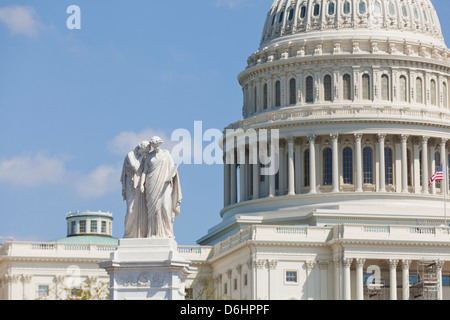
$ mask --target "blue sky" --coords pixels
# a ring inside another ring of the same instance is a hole
[[[17,240],[46,241],[66,237],[66,212],[80,210],[109,211],[114,213],[114,236],[121,238],[126,208],[121,196],[120,171],[131,141],[157,134],[168,140],[173,131],[180,128],[194,132],[194,121],[202,121],[204,130],[212,128],[221,130],[230,123],[241,119],[242,91],[236,77],[245,67],[248,56],[258,48],[262,30],[272,0],[203,0],[183,1],[115,0],[103,1],[81,0],[44,0],[16,1],[0,0],[0,237],[10,236]],[[183,195],[182,213],[175,222],[175,233],[178,244],[193,244],[221,219],[219,213],[223,204],[223,173],[221,165],[183,165],[179,168]],[[450,11],[449,0],[432,0],[441,19],[444,36],[450,39],[450,22],[444,18]],[[67,7],[74,4],[81,8],[81,30],[70,30],[66,27]]]

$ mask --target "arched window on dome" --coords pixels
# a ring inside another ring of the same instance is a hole
[[[417,7],[414,7],[413,11],[414,15],[414,18],[417,20],[419,20],[420,16],[419,18],[419,15]]]
[[[436,84],[435,80],[431,80],[430,85],[430,97],[431,105],[435,106],[437,105],[436,92]]]
[[[288,21],[292,21],[293,17],[294,17],[294,13],[295,9],[293,8],[292,7],[289,11],[288,17]]]
[[[335,3],[331,1],[328,4],[328,15],[332,16],[333,15],[335,14]]]
[[[281,85],[280,81],[276,81],[275,86],[275,105],[276,107],[280,107],[281,105]]]
[[[272,26],[273,26],[276,20],[276,13],[275,13],[272,19]]]
[[[320,13],[320,5],[321,4],[317,3],[315,5],[314,3],[313,11],[313,15],[314,17],[318,17]]]
[[[423,11],[423,15],[426,23],[427,21],[428,23],[428,17],[426,12],[425,9],[421,10]]]
[[[416,102],[420,104],[423,104],[423,83],[421,78],[419,77],[417,77],[416,80]]]
[[[263,87],[263,108],[265,111],[268,107],[268,86],[266,82]]]
[[[396,12],[394,3],[391,1],[390,3],[389,1],[388,7],[388,11],[390,16],[395,16]]]
[[[343,183],[346,184],[353,184],[353,152],[352,148],[348,147],[345,147],[343,151]]]
[[[325,148],[323,152],[323,185],[332,185],[332,149],[330,148]]]
[[[362,77],[362,99],[365,100],[371,100],[370,83],[370,75],[366,74],[365,73]]]
[[[306,16],[306,5],[302,5],[302,6],[300,10],[300,19],[304,19]]]
[[[351,77],[349,74],[345,74],[343,77],[343,99],[346,100],[352,100],[351,85]]]
[[[304,153],[304,186],[306,187],[310,186],[310,163],[309,165],[310,160],[310,156],[309,149],[306,149]]]
[[[443,106],[444,108],[448,108],[448,89],[447,84],[445,81],[443,84]]]
[[[332,82],[331,77],[330,75],[326,75],[324,78],[324,84],[323,82],[324,92],[324,100],[327,101],[332,101]]]
[[[306,103],[313,103],[314,101],[314,80],[312,76],[308,76],[306,79]]]
[[[295,105],[297,101],[296,86],[296,80],[295,78],[291,78],[289,84],[290,89],[289,94],[290,96],[289,101],[290,105]]]
[[[284,16],[284,11],[281,11],[280,16],[278,22],[278,23],[282,23]]]
[[[385,184],[388,185],[392,185],[393,183],[393,153],[391,148],[389,147],[385,147]]]
[[[385,74],[384,73],[381,77],[381,94],[382,100],[388,101],[389,100],[390,100],[389,80],[389,76]]]
[[[373,149],[370,147],[364,147],[363,152],[363,178],[364,184],[373,184]]]
[[[379,1],[376,1],[374,4],[373,9],[374,15],[379,16],[381,16],[382,12],[381,5]]]
[[[408,10],[406,4],[403,4],[402,7],[402,13],[404,18],[407,18],[409,14],[408,15]]]
[[[407,102],[407,81],[406,77],[402,75],[399,80],[399,100],[403,102]]]
[[[351,6],[349,1],[345,1],[343,7],[343,13],[346,14],[350,14],[351,10]]]
[[[361,0],[359,3],[359,13],[362,14],[366,14],[367,10],[367,6],[365,1]]]

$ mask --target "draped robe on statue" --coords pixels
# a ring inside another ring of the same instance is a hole
[[[145,189],[146,201],[148,212],[148,238],[174,238],[173,225],[175,217],[180,214],[180,207],[182,195],[178,175],[177,169],[168,150],[161,150],[158,153],[154,151],[150,153],[146,160],[142,179],[145,177]]]
[[[146,237],[148,233],[147,210],[145,195],[140,192],[139,188],[141,175],[144,166],[145,158],[138,160],[136,156],[136,152],[131,151],[127,156],[124,162],[121,179],[123,187],[123,195],[127,205],[127,212],[125,220],[125,225],[124,238],[139,238]]]

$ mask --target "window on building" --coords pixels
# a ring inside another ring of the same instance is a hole
[[[294,8],[291,8],[289,11],[288,19],[290,22],[293,18],[294,14]]]
[[[426,22],[428,22],[428,18],[427,14],[425,10],[423,10],[423,15]]]
[[[290,84],[290,96],[289,100],[290,105],[295,105],[296,103],[297,98],[296,91],[296,79],[292,78],[290,81],[289,86]]]
[[[366,12],[366,5],[365,1],[360,1],[359,4],[359,13],[361,14],[365,14]]]
[[[236,290],[238,289],[238,283],[237,278],[234,278],[233,281],[233,289]]]
[[[324,78],[324,85],[323,83],[324,89],[324,100],[327,101],[331,101],[332,99],[332,82],[331,77],[330,75],[326,75]]]
[[[106,231],[107,226],[106,221],[102,221],[101,224],[101,233],[107,233],[107,229]]]
[[[310,186],[310,171],[309,167],[310,158],[309,149],[307,149],[304,153],[304,186],[306,187]]]
[[[302,5],[301,9],[300,10],[300,18],[303,19],[306,17],[306,5]]]
[[[308,76],[306,79],[306,102],[309,103],[313,103],[314,101],[314,81],[312,76]]]
[[[323,184],[326,185],[332,185],[332,149],[330,148],[326,148],[323,152]]]
[[[431,80],[430,87],[430,94],[431,104],[435,106],[437,105],[436,92],[436,84],[435,80]]]
[[[73,221],[71,223],[71,234],[75,234],[77,233],[76,230],[76,223],[77,222]]]
[[[320,13],[320,4],[316,3],[313,8],[313,15],[314,17],[318,17]]]
[[[298,275],[297,271],[286,271],[285,279],[286,283],[298,283]]]
[[[391,148],[387,147],[385,149],[385,184],[388,185],[392,185],[393,183],[393,153]]]
[[[344,14],[349,14],[351,10],[351,6],[349,1],[345,1],[343,6],[343,10]]]
[[[328,7],[328,15],[334,15],[335,13],[335,3],[333,2],[329,2]]]
[[[389,12],[389,15],[394,16],[396,12],[394,3],[393,2],[389,2],[388,8]]]
[[[49,295],[49,286],[47,285],[39,285],[38,288],[38,296],[41,297],[48,297]]]
[[[246,272],[244,275],[243,281],[243,285],[246,286],[248,285],[248,275]]]
[[[283,10],[280,14],[279,20],[278,23],[282,23],[284,16],[284,12]]]
[[[399,100],[403,102],[407,102],[407,80],[405,76],[400,76],[399,83]]]
[[[402,11],[403,17],[407,18],[408,16],[408,11],[405,3],[404,5],[403,3],[402,7]]]
[[[365,147],[363,150],[363,178],[364,184],[373,184],[373,149],[369,147]]]
[[[86,222],[85,220],[81,220],[80,222],[79,220],[79,232],[82,233],[86,233]]]
[[[411,150],[409,149],[407,149],[407,180],[408,186],[412,186],[412,168],[413,164],[412,163],[412,159]]]
[[[344,184],[353,184],[353,151],[350,147],[346,147],[343,151],[343,180]]]
[[[362,78],[362,98],[365,100],[369,100],[371,99],[370,84],[370,77],[368,74],[364,74]]]
[[[346,100],[351,100],[351,77],[349,74],[345,74],[343,77],[343,99]]]
[[[256,113],[257,111],[257,89],[255,86],[254,90],[253,109],[253,113]]]
[[[275,86],[275,105],[276,107],[280,107],[281,105],[281,85],[280,81],[276,81]]]
[[[264,84],[263,91],[263,107],[265,111],[268,107],[268,88],[267,84],[268,83]]]
[[[384,74],[383,74],[381,78],[381,92],[382,100],[388,101],[389,99],[390,101],[390,96],[389,91],[390,93],[389,86],[389,79],[388,75]]]
[[[227,283],[224,283],[224,295],[227,295],[228,293],[228,288]]]
[[[382,12],[381,7],[380,1],[379,3],[377,0],[374,4],[373,10],[375,15],[380,16]]]
[[[97,233],[98,229],[97,228],[97,221],[95,220],[91,220],[90,225],[90,232],[93,233]]]
[[[417,79],[416,77],[416,102],[420,104],[423,104],[423,85],[422,80],[419,76]]]
[[[419,19],[419,15],[417,7],[414,7],[414,11],[413,9],[415,19],[418,20]]]
[[[443,84],[443,106],[444,108],[448,108],[448,91],[447,84],[445,81]]]

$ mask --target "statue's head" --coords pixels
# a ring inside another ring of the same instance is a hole
[[[156,149],[160,147],[163,142],[163,140],[159,137],[155,136],[151,139],[150,144],[152,146]]]

